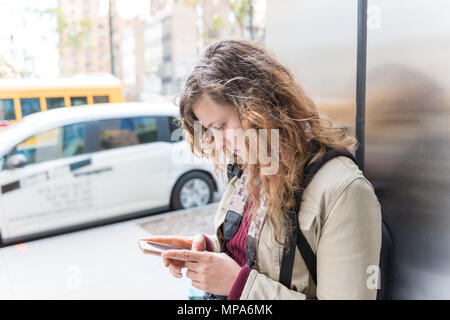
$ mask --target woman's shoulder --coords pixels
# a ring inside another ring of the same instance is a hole
[[[345,156],[338,156],[326,162],[314,175],[305,192],[309,189],[310,192],[319,191],[327,191],[332,193],[337,191],[341,188],[346,186],[354,180],[360,178],[366,179],[365,178],[362,172],[353,160]]]
[[[309,206],[316,204],[320,206],[322,214],[326,215],[337,200],[343,193],[351,189],[349,186],[353,184],[367,189],[367,190],[375,195],[373,187],[353,160],[344,156],[338,156],[326,162],[317,172],[313,177],[310,183],[303,193],[303,201],[307,201]],[[327,217],[322,216],[322,220]]]

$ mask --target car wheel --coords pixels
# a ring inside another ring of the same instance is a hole
[[[211,177],[207,174],[203,172],[191,172],[182,176],[176,183],[172,193],[171,208],[175,210],[191,208],[207,204],[211,202],[213,198],[214,187],[214,183]]]

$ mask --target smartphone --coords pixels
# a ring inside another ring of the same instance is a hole
[[[154,242],[142,239],[139,239],[138,242],[139,246],[143,253],[148,254],[150,254],[154,255],[161,256],[162,253],[167,250],[182,250],[186,248],[182,248],[156,242]]]

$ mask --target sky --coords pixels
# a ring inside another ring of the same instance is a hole
[[[13,41],[14,63],[20,69],[24,68],[24,57],[35,57],[27,60],[28,70],[33,63],[33,68],[36,77],[45,78],[55,78],[59,76],[58,37],[56,33],[55,22],[50,17],[40,16],[26,11],[26,7],[35,7],[40,10],[57,7],[57,0],[16,0],[12,1],[6,0],[0,0],[0,55],[5,56],[11,59],[11,43],[10,38],[13,34]],[[134,0],[116,0],[116,5],[122,19],[131,19],[138,15],[144,15],[149,13],[150,7],[149,8],[150,1]],[[106,15],[108,10],[108,0],[100,0],[101,14]]]
[[[0,54],[11,53],[11,41],[8,39],[13,35],[13,45],[15,64],[23,68],[23,60],[24,56],[34,57],[34,60],[28,60],[30,64],[34,64],[37,75],[46,78],[56,77],[58,74],[58,58],[57,43],[58,39],[55,31],[54,21],[48,18],[40,17],[25,10],[26,7],[32,5],[42,10],[47,8],[56,6],[56,0],[41,0],[37,1],[29,0],[16,0],[14,1],[0,0],[1,5],[0,16]]]

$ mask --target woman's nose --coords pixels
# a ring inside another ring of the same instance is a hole
[[[214,140],[216,143],[216,148],[219,149],[223,148],[226,144],[226,140],[224,136],[218,133],[214,133]]]

